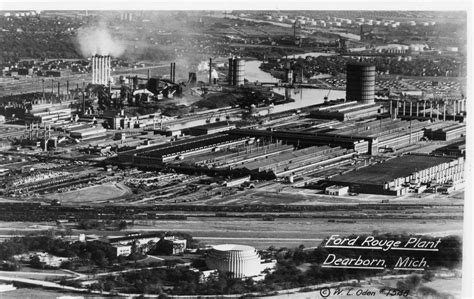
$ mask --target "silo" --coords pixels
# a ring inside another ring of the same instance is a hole
[[[375,66],[365,63],[348,63],[346,71],[346,101],[356,101],[364,103],[369,103],[374,102],[375,94],[375,77],[376,71]]]
[[[234,60],[233,71],[233,85],[236,86],[240,86],[244,84],[245,68],[245,60],[239,58],[235,58]]]

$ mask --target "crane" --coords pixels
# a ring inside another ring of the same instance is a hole
[[[327,102],[328,101],[328,97],[332,90],[329,90],[325,97],[324,96],[324,101]]]

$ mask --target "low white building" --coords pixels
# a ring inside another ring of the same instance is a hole
[[[330,195],[340,196],[347,195],[349,190],[349,187],[347,186],[342,186],[332,185],[334,186],[327,187],[325,190],[325,194]]]
[[[132,246],[130,245],[115,245],[111,246],[113,247],[117,257],[120,256],[129,256],[132,252]]]

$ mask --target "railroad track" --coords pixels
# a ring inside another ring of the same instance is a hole
[[[362,204],[323,206],[284,205],[183,205],[164,204],[160,205],[130,205],[84,206],[52,206],[39,203],[15,202],[0,203],[0,221],[55,221],[61,219],[69,219],[73,221],[80,219],[125,219],[129,220],[140,219],[147,219],[147,215],[159,212],[165,212],[169,214],[176,214],[193,217],[230,217],[257,218],[267,216],[279,218],[339,218],[364,219],[463,219],[463,205],[432,204],[428,205],[414,204]]]

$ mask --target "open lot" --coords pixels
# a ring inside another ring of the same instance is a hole
[[[322,239],[334,234],[342,235],[359,234],[367,234],[377,231],[381,233],[400,233],[405,232],[410,234],[455,235],[462,236],[462,220],[390,220],[358,219],[355,223],[329,222],[324,219],[298,219],[294,218],[276,219],[272,221],[267,221],[255,219],[217,218],[202,219],[189,217],[188,220],[172,221],[135,221],[133,226],[126,230],[133,231],[151,231],[155,230],[166,231],[179,231],[188,233],[197,239],[209,244],[217,244],[234,243],[250,245],[260,249],[267,248],[271,245],[278,247],[294,247],[302,244],[308,247],[318,246]]]
[[[353,196],[332,196],[321,194],[321,190],[317,190],[298,188],[294,188],[287,184],[270,182],[263,186],[259,186],[258,189],[251,189],[231,195],[221,196],[215,196],[208,199],[203,199],[193,203],[198,204],[238,205],[249,204],[281,204],[304,205],[328,205],[347,204],[370,203],[380,203],[384,200],[388,200],[392,203],[405,204],[463,204],[464,190],[458,190],[449,195],[423,193],[421,198],[414,194],[408,194],[404,196],[398,197],[382,195],[360,194]]]
[[[60,200],[62,204],[81,204],[103,202],[108,200],[117,198],[122,196],[131,194],[130,190],[122,184],[106,183],[108,184],[99,185],[76,190],[63,193],[59,193],[51,194],[47,196],[50,200],[55,199]]]
[[[97,295],[81,294],[65,292],[58,292],[50,290],[44,290],[36,288],[23,288],[12,291],[5,292],[0,295],[0,298],[7,298],[30,299],[41,299],[62,298],[98,298]]]
[[[463,220],[452,220],[386,219],[359,219],[348,222],[328,222],[328,219],[301,218],[277,218],[273,221],[266,221],[262,219],[254,218],[218,217],[188,217],[188,220],[136,220],[123,231],[99,231],[95,230],[83,231],[73,229],[72,234],[76,235],[80,233],[112,236],[117,235],[123,235],[130,232],[175,231],[188,233],[205,244],[217,244],[234,243],[250,245],[260,249],[267,248],[272,245],[276,247],[296,247],[302,244],[308,247],[318,246],[322,239],[334,234],[343,236],[353,234],[370,234],[376,231],[380,233],[390,233],[427,234],[439,236],[452,235],[462,236]],[[0,236],[4,238],[10,235],[21,235],[31,231],[46,230],[56,227],[54,223],[48,222],[36,224],[28,222],[0,222]]]

